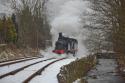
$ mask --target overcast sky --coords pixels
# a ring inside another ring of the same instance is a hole
[[[0,13],[2,13],[11,14],[12,12],[12,11],[9,5],[10,4],[9,1],[11,0],[0,0]]]

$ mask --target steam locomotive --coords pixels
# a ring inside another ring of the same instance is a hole
[[[63,53],[70,54],[68,53],[73,54],[73,56],[75,56],[77,52],[78,48],[78,41],[77,40],[73,38],[65,37],[61,34],[63,33],[59,33],[59,35],[58,39],[55,44],[55,49],[53,51],[54,53],[59,54],[65,54]]]

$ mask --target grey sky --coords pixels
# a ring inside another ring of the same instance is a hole
[[[9,1],[11,0],[0,0],[0,13],[3,13],[10,14],[12,11],[9,5],[10,4]]]

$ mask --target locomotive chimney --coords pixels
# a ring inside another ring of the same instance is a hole
[[[62,33],[60,31],[59,35],[59,39],[62,39]]]

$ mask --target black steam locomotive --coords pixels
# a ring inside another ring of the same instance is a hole
[[[78,48],[78,41],[76,39],[65,37],[61,34],[63,33],[59,33],[59,35],[58,39],[55,44],[55,49],[53,51],[54,53],[59,54],[65,54],[63,53],[69,54],[70,53],[74,55],[72,56],[75,56],[77,52]]]

